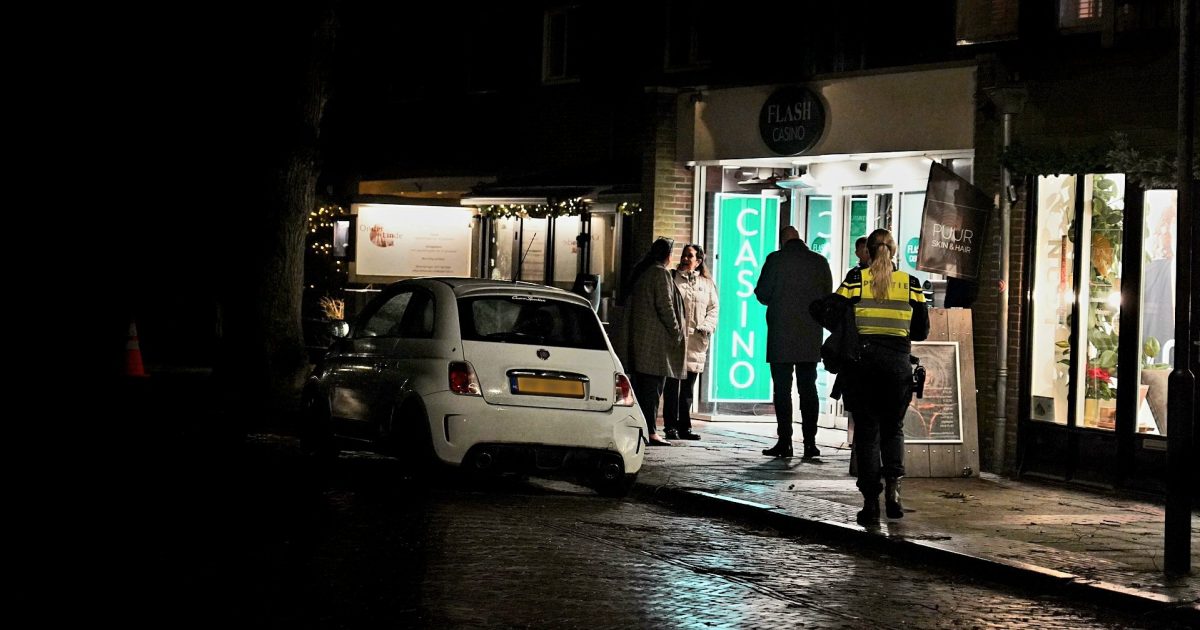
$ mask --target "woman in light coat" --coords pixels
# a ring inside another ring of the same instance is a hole
[[[688,244],[683,249],[678,267],[674,273],[674,282],[683,300],[686,325],[686,377],[682,379],[668,378],[665,383],[663,416],[667,439],[700,440],[700,436],[692,431],[690,410],[699,373],[703,372],[707,362],[707,354],[711,339],[717,325],[719,308],[717,289],[704,262],[705,256],[703,248],[696,244]]]

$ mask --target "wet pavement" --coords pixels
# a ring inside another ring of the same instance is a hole
[[[879,530],[867,530],[854,522],[862,501],[850,474],[844,431],[822,429],[817,439],[823,456],[815,460],[771,459],[760,453],[775,442],[774,422],[696,422],[703,441],[676,441],[672,448],[650,448],[636,492],[778,526],[877,546],[881,549],[922,557],[975,574],[993,575],[1020,583],[1038,584],[1077,596],[1146,610],[1169,609],[1185,615],[1200,614],[1200,517],[1193,513],[1192,576],[1169,577],[1162,572],[1164,510],[1161,505],[1099,491],[1087,492],[1060,485],[1017,481],[986,474],[981,478],[930,479],[906,478],[902,483],[905,518],[893,521],[883,518]]]
[[[300,456],[294,439],[276,434],[251,434],[242,447],[199,477],[156,507],[168,508],[157,521],[170,526],[156,548],[162,564],[152,573],[162,590],[134,591],[127,601],[138,614],[153,609],[159,625],[210,627],[231,622],[266,628],[351,628],[374,627],[471,628],[1115,628],[1178,629],[1185,625],[1156,614],[1135,614],[945,569],[917,559],[813,539],[773,527],[756,526],[651,500],[605,498],[570,482],[517,477],[455,477],[431,485],[405,477],[397,460],[352,450],[324,468]]]
[[[97,489],[95,509],[81,509],[79,527],[102,523],[95,562],[95,618],[148,619],[151,626],[205,626],[247,618],[264,627],[661,627],[1197,627],[1198,543],[1193,534],[1193,575],[1170,579],[1161,572],[1163,507],[1110,493],[986,476],[981,479],[905,479],[906,517],[870,532],[853,523],[860,499],[848,473],[849,451],[839,447],[846,433],[823,429],[819,439],[824,456],[814,461],[768,459],[759,452],[774,443],[774,423],[695,423],[704,440],[648,450],[647,463],[630,500],[603,499],[582,491],[483,490],[443,499],[397,481],[394,461],[361,453],[344,455],[333,480],[296,456],[293,437],[245,431],[210,414],[202,391],[190,387],[159,392],[134,412],[139,456],[119,460],[128,475]],[[130,501],[132,518],[119,517],[111,496]],[[890,571],[907,591],[877,586]],[[869,611],[852,609],[868,596]],[[136,576],[114,579],[113,571]]]

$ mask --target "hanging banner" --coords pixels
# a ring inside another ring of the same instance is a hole
[[[916,269],[937,273],[956,278],[972,280],[978,279],[988,221],[994,203],[983,191],[935,161],[931,166],[925,199],[916,264]]]
[[[780,199],[774,197],[720,193],[716,195],[715,276],[721,311],[710,354],[710,400],[716,402],[769,402],[772,394],[770,370],[766,361],[766,307],[757,301],[753,292],[766,256],[777,249]]]

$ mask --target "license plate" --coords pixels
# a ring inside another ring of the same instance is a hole
[[[577,398],[581,399],[585,397],[584,382],[576,380],[523,376],[517,376],[513,381],[513,394]]]

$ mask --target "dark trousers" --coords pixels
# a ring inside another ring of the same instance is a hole
[[[695,372],[688,372],[686,380],[666,378],[663,398],[664,408],[663,406],[664,427],[668,430],[672,429],[682,432],[690,431],[692,427],[690,415],[690,409],[694,396],[695,387],[699,374]]]
[[[771,363],[770,367],[773,386],[773,398],[780,440],[792,440],[792,374],[794,369],[796,386],[799,394],[800,410],[802,421],[802,434],[805,445],[815,447],[815,439],[819,414],[819,399],[816,388],[817,362],[802,362],[800,363]]]
[[[633,376],[633,384],[634,394],[647,422],[649,435],[656,434],[656,421],[659,405],[659,400],[664,390],[664,376],[635,372]]]
[[[852,372],[850,391],[846,392],[847,402],[853,414],[854,424],[854,445],[858,477],[857,486],[865,497],[877,497],[882,490],[882,479],[902,477],[905,473],[903,424],[912,392],[912,372],[908,353],[868,344]]]

